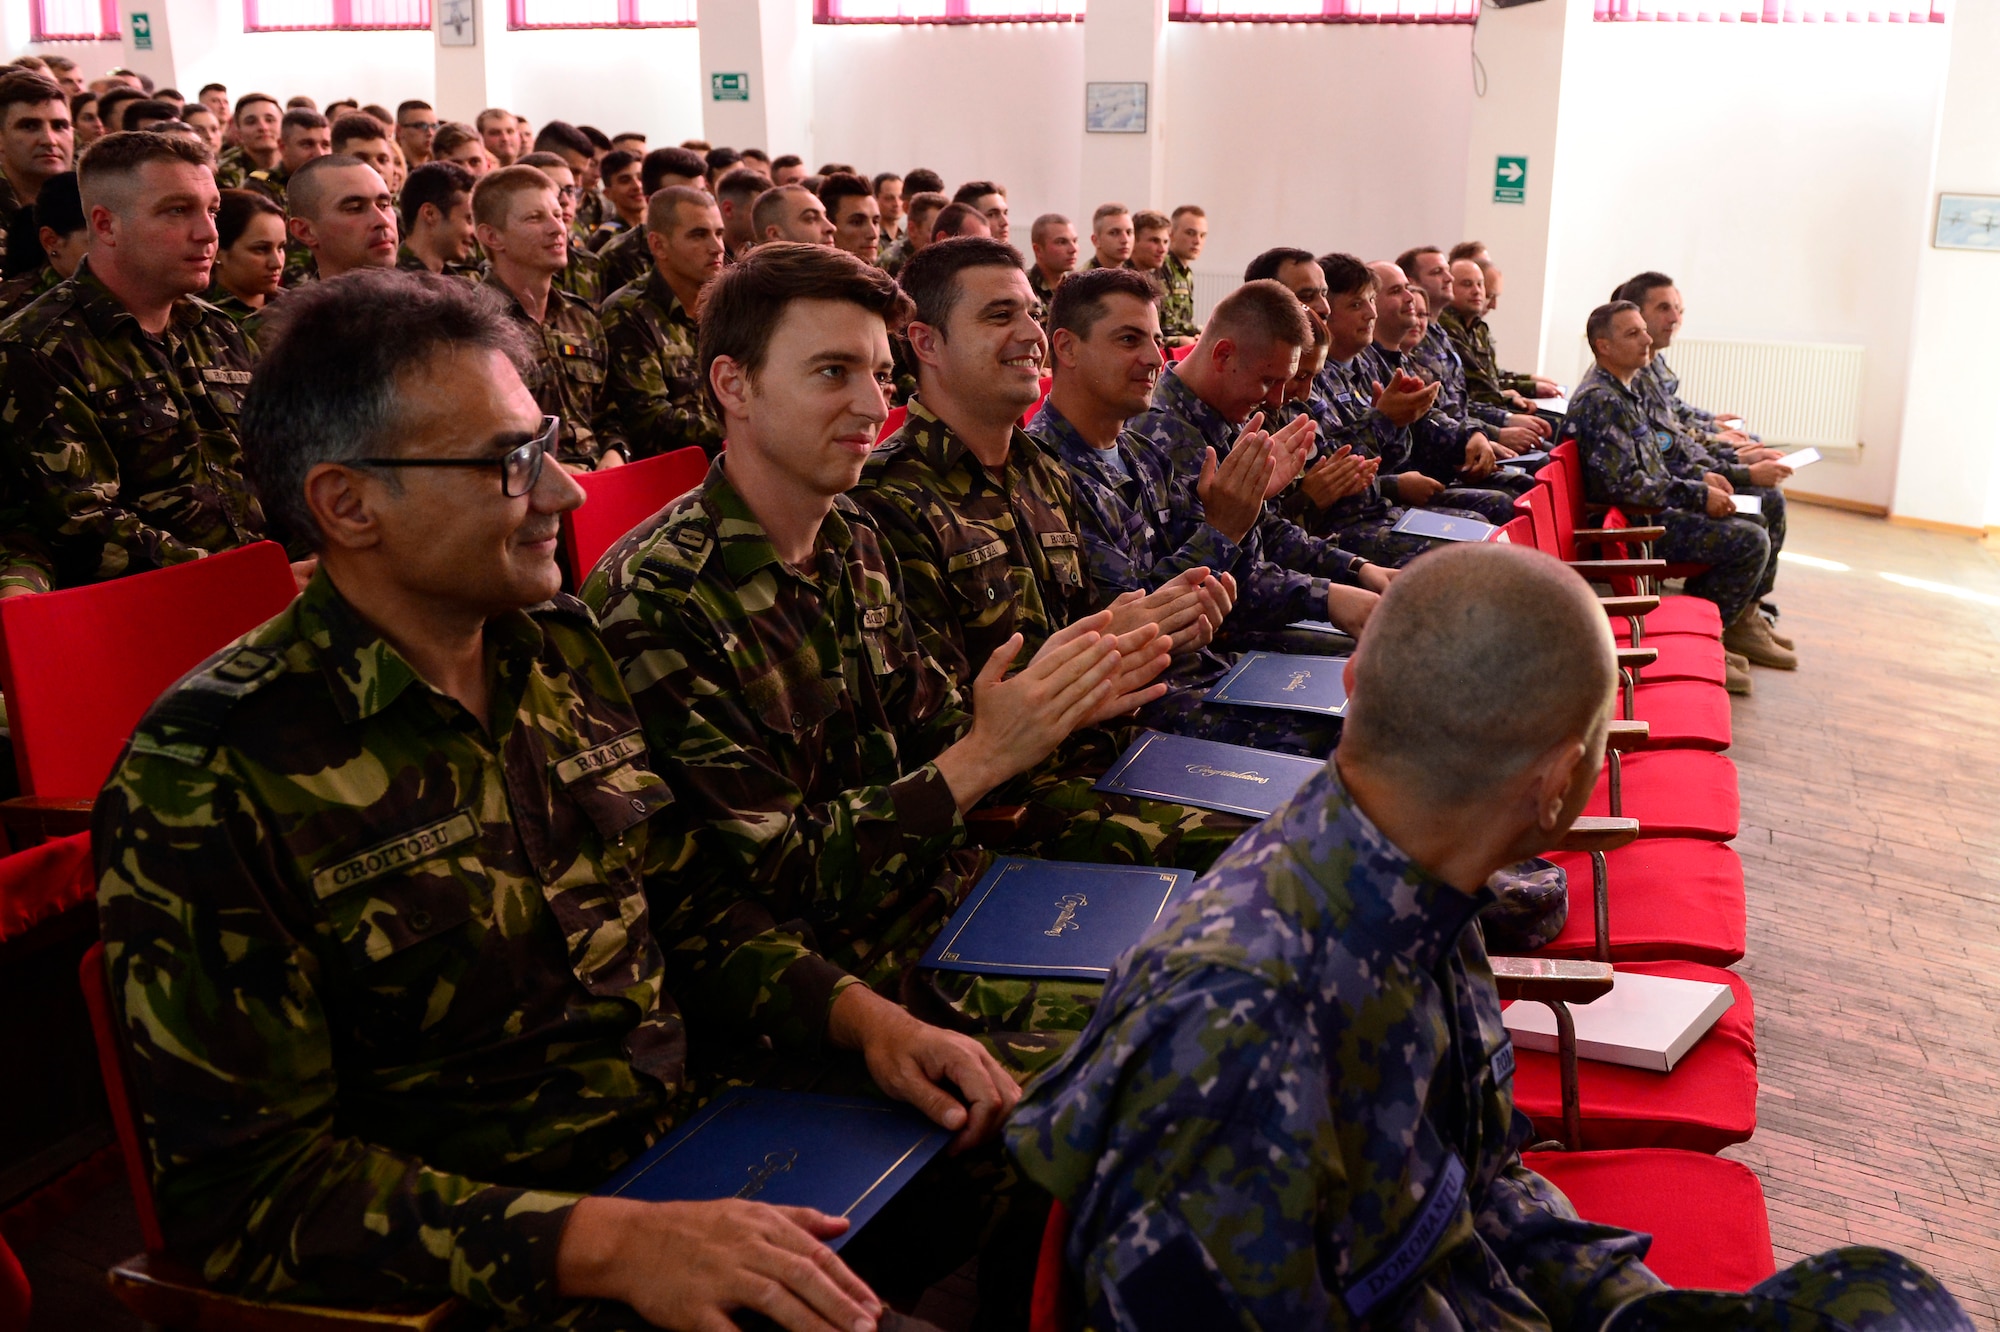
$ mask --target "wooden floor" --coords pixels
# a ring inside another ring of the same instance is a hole
[[[1837,572],[1788,561],[1777,584],[1782,630],[1798,640],[1805,665],[1796,675],[1757,670],[1755,696],[1736,701],[1734,758],[1742,776],[1743,832],[1737,843],[1749,876],[1749,952],[1741,967],[1757,997],[1761,1098],[1757,1136],[1730,1153],[1763,1178],[1780,1263],[1838,1244],[1871,1243],[1902,1249],[1944,1279],[1983,1327],[2000,1327],[2000,554],[1977,543],[1800,504],[1791,511],[1791,551],[1849,565]],[[133,1328],[97,1284],[101,1265],[140,1246],[121,1184],[101,1188],[90,1206],[21,1254],[36,1288],[35,1330]],[[924,1311],[949,1326],[961,1323],[967,1282],[935,1293]],[[1986,604],[1889,582],[1887,572],[1992,597]]]

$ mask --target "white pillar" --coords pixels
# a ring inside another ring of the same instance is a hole
[[[1084,69],[1086,105],[1075,108],[1076,123],[1083,132],[1076,225],[1087,244],[1091,213],[1100,203],[1121,202],[1136,211],[1165,205],[1165,110],[1168,99],[1165,83],[1166,0],[1091,0],[1084,19]],[[1146,132],[1087,132],[1085,121],[1092,83],[1143,84],[1146,89]]]
[[[699,37],[705,139],[722,146],[762,148],[774,157],[793,152],[805,159],[809,171],[817,167],[812,118],[814,90],[812,0],[707,0],[701,7]]]
[[[1591,0],[1546,0],[1513,8],[1485,7],[1478,29],[1478,52],[1487,80],[1484,95],[1475,104],[1468,147],[1464,236],[1485,242],[1506,278],[1505,299],[1489,318],[1501,366],[1511,370],[1549,374],[1567,382],[1573,362],[1574,330],[1560,347],[1549,347],[1548,299],[1553,233],[1560,189],[1572,187],[1586,167],[1574,165],[1565,177],[1557,162],[1566,37],[1571,23],[1591,21]],[[1499,195],[1502,188],[1519,190],[1519,197]]]
[[[157,87],[179,87],[175,57],[176,29],[184,25],[192,28],[206,19],[212,28],[212,15],[191,13],[197,7],[186,0],[120,0],[119,8],[121,40],[119,65],[150,77]],[[193,89],[181,88],[182,92],[192,95]]]
[[[434,103],[441,119],[472,123],[479,111],[489,107],[510,107],[511,84],[508,67],[502,58],[502,46],[507,40],[507,0],[432,0],[435,71]]]
[[[2000,81],[1992,76],[1993,53],[2000,48],[2000,0],[1962,0],[1950,8],[1950,53],[1932,166],[1932,207],[1925,221],[1925,234],[1910,239],[1920,246],[1910,365],[1892,507],[1893,516],[1971,529],[2000,529],[2000,397],[1991,390],[1993,367],[2000,362],[2000,334],[1992,315],[2000,303],[2000,254],[1933,247],[1939,194],[2000,196]]]

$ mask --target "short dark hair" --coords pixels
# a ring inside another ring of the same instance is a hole
[[[1477,260],[1486,250],[1485,242],[1476,240],[1461,241],[1452,247],[1447,256],[1450,263],[1465,260]]]
[[[593,157],[595,151],[590,139],[571,123],[560,120],[551,120],[544,125],[535,136],[533,147],[535,151],[565,151],[578,154],[587,159]]]
[[[126,105],[123,113],[124,119],[128,122],[147,120],[158,122],[179,120],[181,108],[173,102],[156,98],[144,98]],[[0,107],[0,113],[4,113],[4,107]]]
[[[316,129],[329,127],[327,119],[317,111],[303,107],[293,107],[285,111],[281,121],[280,132],[282,136],[296,129]]]
[[[800,300],[830,300],[850,302],[880,316],[893,333],[910,318],[912,303],[892,277],[844,251],[816,245],[774,241],[759,245],[705,286],[698,304],[698,355],[702,382],[713,403],[710,369],[717,358],[726,355],[753,377],[762,369],[772,336],[787,305]]]
[[[1275,280],[1263,279],[1245,283],[1219,301],[1202,331],[1204,344],[1226,337],[1240,344],[1255,345],[1277,343],[1302,348],[1313,344],[1312,328],[1306,317],[1308,312],[1291,291]]]
[[[43,182],[33,208],[35,225],[39,228],[46,227],[65,237],[85,228],[87,220],[82,207],[77,174],[74,169],[51,176]]]
[[[1586,336],[1591,352],[1595,355],[1597,342],[1609,335],[1611,323],[1615,316],[1627,311],[1638,312],[1640,308],[1635,302],[1619,299],[1596,307],[1586,319]]]
[[[1005,189],[995,182],[984,180],[976,180],[961,185],[952,197],[952,202],[971,204],[978,199],[990,194],[999,194],[1005,196]]]
[[[705,191],[687,186],[667,186],[649,196],[643,224],[648,231],[668,235],[678,222],[678,214],[681,207],[700,208],[713,208],[716,201]]]
[[[397,118],[385,107],[379,104],[372,103],[363,105],[359,108],[361,112],[374,118],[380,123],[392,130],[395,126]]]
[[[60,86],[53,80],[31,69],[16,69],[0,75],[0,119],[4,119],[7,108],[17,104],[37,105],[49,101],[55,101],[68,107],[68,100]]]
[[[642,187],[647,196],[661,188],[664,179],[670,175],[696,179],[706,179],[707,167],[705,159],[700,153],[676,146],[653,149],[646,154],[642,161]]]
[[[436,350],[469,346],[502,352],[520,369],[534,360],[525,335],[493,296],[457,278],[392,270],[367,269],[299,287],[271,310],[259,339],[262,353],[253,374],[240,420],[246,471],[275,528],[317,548],[322,539],[304,499],[303,484],[312,467],[396,451],[402,420],[400,390],[407,378],[421,373]]]
[[[822,165],[816,174],[824,178],[839,174],[858,175],[852,164],[833,162]]]
[[[770,157],[764,150],[753,146],[744,148],[741,152],[742,159],[761,163],[768,168],[770,164]]]
[[[117,177],[129,177],[145,164],[153,162],[185,163],[213,170],[206,146],[184,134],[166,134],[155,131],[121,131],[106,134],[91,144],[84,152],[78,164],[79,185],[86,204],[103,204],[105,192],[116,190]]]
[[[94,105],[98,100],[98,94],[86,90],[68,98],[68,104],[73,122],[79,117],[83,108],[87,105]]]
[[[341,144],[374,139],[390,139],[394,133],[371,115],[358,111],[342,115],[332,125],[330,141],[334,151],[339,152]]]
[[[804,167],[803,158],[796,154],[785,154],[771,160],[771,166],[774,171],[794,167]]]
[[[442,215],[449,214],[461,198],[468,198],[476,181],[471,173],[457,163],[446,161],[432,161],[419,166],[410,173],[399,195],[399,218],[402,235],[406,237],[415,229],[423,206],[430,203]]]
[[[879,193],[883,185],[890,181],[903,182],[903,177],[897,173],[887,171],[877,173],[872,177],[871,184],[874,192]]]
[[[197,98],[204,97],[211,92],[220,92],[226,94],[228,90],[226,85],[218,82],[212,82],[202,86],[198,91]]]
[[[713,179],[734,168],[743,160],[743,155],[733,148],[725,146],[717,146],[707,150],[704,156],[709,176]]]
[[[931,243],[911,256],[903,266],[897,278],[916,306],[913,319],[942,331],[959,298],[959,275],[970,268],[997,267],[1023,271],[1023,259],[1009,244],[987,237],[956,237]]]
[[[1159,283],[1148,274],[1137,270],[1121,268],[1097,268],[1070,275],[1056,288],[1047,318],[1047,326],[1051,339],[1057,330],[1067,330],[1087,340],[1097,323],[1108,313],[1108,298],[1120,293],[1157,305],[1163,294]]]
[[[140,90],[122,85],[105,91],[98,99],[98,114],[106,132],[122,131],[125,109],[131,104],[147,100],[147,95]]]
[[[600,129],[594,126],[580,123],[576,128],[588,139],[592,146],[593,153],[610,151],[613,145],[608,136]]]
[[[269,215],[283,219],[284,211],[267,195],[260,191],[241,189],[220,190],[221,202],[216,220],[219,250],[227,250],[241,238],[251,220],[260,215]]]
[[[253,91],[242,95],[236,101],[232,110],[232,121],[239,119],[248,106],[261,102],[267,102],[282,113],[284,108],[275,96],[267,93]],[[111,95],[108,90],[106,96]]]
[[[1415,281],[1418,276],[1418,259],[1422,254],[1432,252],[1444,254],[1443,248],[1435,245],[1418,245],[1406,250],[1396,258],[1395,263],[1410,280]]]
[[[1661,272],[1649,270],[1638,274],[1619,285],[1611,295],[1611,301],[1626,301],[1642,308],[1652,290],[1676,285],[1670,277]]]
[[[399,124],[402,116],[412,110],[418,110],[431,111],[435,109],[429,103],[420,99],[406,99],[398,104],[396,108],[396,119]]]
[[[738,167],[730,170],[714,183],[714,192],[717,198],[752,199],[772,187],[770,179],[764,173],[748,167]]]
[[[1364,288],[1375,289],[1379,284],[1374,272],[1358,257],[1345,253],[1333,252],[1319,257],[1318,262],[1325,277],[1329,297],[1349,295]]]
[[[600,177],[606,181],[625,170],[633,164],[642,162],[641,156],[628,150],[615,149],[604,157],[600,165]]]
[[[826,177],[817,191],[829,218],[833,217],[842,200],[849,197],[873,197],[874,192],[868,181],[856,175],[848,173],[834,173]]]
[[[1286,264],[1301,262],[1314,262],[1314,256],[1308,251],[1294,247],[1274,247],[1259,254],[1245,267],[1243,282],[1277,279],[1277,275]]]
[[[906,173],[904,177],[905,188],[907,193],[943,193],[944,185],[942,176],[935,171],[925,168],[916,168]]]
[[[941,232],[946,239],[959,238],[960,229],[968,218],[977,219],[984,225],[984,214],[970,204],[964,203],[951,203],[939,211],[930,224],[931,235],[935,239]],[[965,237],[972,240],[978,237]]]
[[[523,165],[545,170],[553,167],[567,172],[572,171],[569,162],[561,154],[545,151],[534,151],[517,158],[514,165]]]

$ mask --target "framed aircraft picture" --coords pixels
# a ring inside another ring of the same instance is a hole
[[[1940,193],[1933,243],[1935,248],[1993,251],[2000,252],[2000,196]]]
[[[1144,82],[1088,82],[1086,92],[1086,132],[1145,134],[1148,126],[1148,84]]]

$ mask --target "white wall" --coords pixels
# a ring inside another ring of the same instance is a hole
[[[1586,23],[1570,29],[1558,150],[1566,180],[1551,231],[1550,311],[1540,368],[1565,380],[1573,373],[1583,319],[1620,280],[1649,267],[1674,276],[1689,308],[1685,336],[1862,344],[1867,349],[1859,461],[1836,460],[1816,469],[1802,489],[1885,506],[1891,501],[1904,408],[1916,272],[1929,217],[1929,165],[1948,45],[1943,25],[1769,25]]]
[[[1415,243],[1453,243],[1463,222],[1461,172],[1473,111],[1468,50],[1473,30],[1464,26],[1176,23],[1168,25],[1167,190],[1154,207],[1199,202],[1209,214],[1210,238],[1201,266],[1239,274],[1250,257],[1274,245],[1353,252],[1368,260],[1391,257]]]

